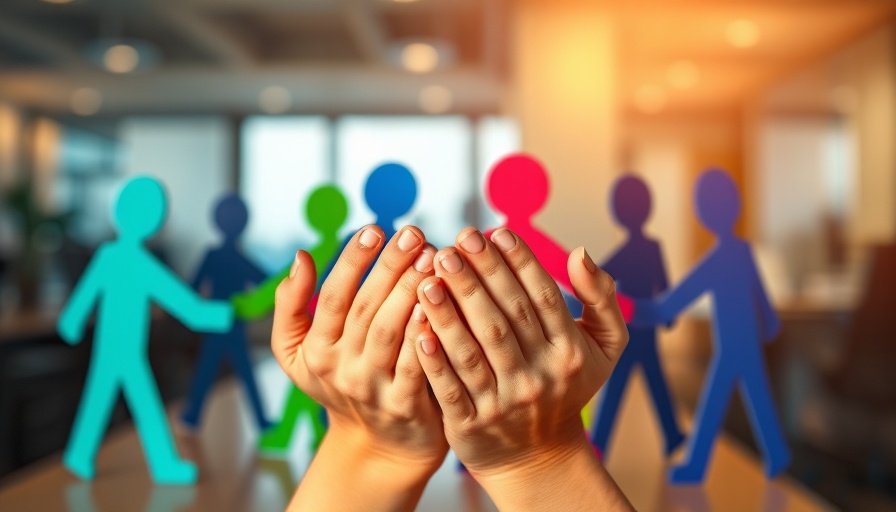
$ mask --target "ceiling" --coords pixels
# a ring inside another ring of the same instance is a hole
[[[60,6],[40,0],[1,0],[0,5],[0,95],[47,112],[68,112],[74,90],[88,86],[103,93],[102,113],[227,111],[240,114],[259,111],[259,93],[273,84],[291,93],[290,110],[308,112],[419,112],[418,95],[428,85],[444,86],[453,93],[453,111],[490,112],[499,109],[504,88],[512,77],[512,65],[507,61],[509,20],[518,0],[105,0],[77,0]],[[618,93],[622,109],[629,112],[695,113],[737,109],[744,101],[896,16],[895,0],[603,0],[616,25]],[[133,38],[151,41],[163,56],[159,67],[151,71],[114,76],[89,62],[83,48],[99,38]],[[445,66],[428,73],[410,73],[400,66],[398,52],[409,41],[425,41],[444,49]],[[728,40],[731,22],[747,20],[755,27],[753,46],[736,47]],[[672,69],[684,70],[687,80],[675,82]]]

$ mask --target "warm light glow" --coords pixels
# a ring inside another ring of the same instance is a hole
[[[281,114],[289,110],[292,103],[292,96],[288,90],[279,86],[269,86],[262,90],[259,96],[259,105],[262,111],[268,114]]]
[[[633,99],[636,109],[645,114],[654,114],[660,112],[665,107],[667,99],[665,91],[660,86],[654,85],[643,85],[636,90]]]
[[[114,73],[129,73],[135,70],[139,63],[139,55],[136,49],[132,46],[124,44],[112,45],[107,49],[104,55],[104,65],[107,70]]]
[[[700,72],[698,67],[693,61],[683,60],[672,63],[667,71],[667,81],[672,88],[683,90],[690,89],[696,86],[700,78]]]
[[[412,43],[405,46],[401,53],[401,61],[403,66],[409,71],[416,73],[423,73],[430,72],[438,66],[439,62],[439,54],[435,47],[429,44],[423,43]]]
[[[829,93],[830,104],[834,111],[841,114],[849,114],[856,111],[859,101],[858,94],[854,87],[844,85],[840,85],[831,89]]]
[[[431,85],[423,88],[420,92],[418,99],[419,104],[422,111],[429,114],[443,114],[450,110],[453,103],[453,94],[448,88],[438,85]]]
[[[726,38],[731,45],[737,48],[749,48],[757,45],[761,36],[759,28],[754,22],[746,19],[740,19],[731,22],[726,29]]]
[[[102,105],[102,95],[95,89],[86,87],[80,88],[73,92],[70,98],[70,105],[71,109],[75,114],[83,116],[90,116],[96,114],[100,109]]]

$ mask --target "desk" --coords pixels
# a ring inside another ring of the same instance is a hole
[[[128,425],[108,434],[97,463],[97,479],[93,482],[82,482],[69,474],[61,465],[57,455],[8,480],[0,490],[0,511],[68,511],[77,512],[146,510],[154,512],[181,511],[282,511],[309,459],[308,454],[293,450],[288,460],[268,460],[257,457],[253,445],[256,434],[241,391],[233,380],[220,384],[209,401],[201,432],[195,435],[177,431],[176,408],[170,409],[180,454],[198,462],[201,482],[194,488],[154,487],[149,478],[134,429]],[[640,374],[633,379],[621,410],[607,467],[636,507],[642,511],[703,510],[747,511],[758,510],[803,511],[824,510],[828,508],[808,491],[784,477],[767,483],[755,458],[724,436],[717,444],[705,487],[673,488],[665,483],[666,462],[662,460],[661,438]],[[418,509],[425,511],[491,511],[495,508],[474,481],[454,471],[455,459],[451,455],[427,487]],[[287,379],[271,359],[259,365],[259,383],[269,411],[277,410],[288,388]],[[299,434],[304,439],[310,432],[301,427]]]

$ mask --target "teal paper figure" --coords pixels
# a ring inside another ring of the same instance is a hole
[[[238,241],[248,222],[248,211],[243,201],[233,193],[221,199],[215,208],[214,221],[224,238],[220,246],[207,252],[193,280],[193,288],[200,292],[207,287],[213,299],[228,300],[235,294],[246,291],[247,285],[256,285],[265,279],[266,274],[247,258],[239,248]],[[244,323],[236,320],[230,330],[224,333],[210,334],[203,337],[195,373],[182,417],[182,421],[191,428],[197,429],[205,399],[214,382],[221,364],[225,358],[229,360],[236,374],[242,381],[260,431],[266,431],[271,425],[264,413],[249,354]]]
[[[670,482],[677,484],[699,483],[703,480],[711,451],[735,387],[739,384],[751,423],[764,456],[766,477],[773,478],[790,464],[790,453],[775,410],[762,352],[762,343],[774,339],[780,328],[779,321],[764,290],[749,244],[735,235],[734,226],[740,214],[740,196],[734,181],[722,170],[711,169],[704,172],[698,179],[695,189],[696,210],[701,223],[717,236],[716,244],[681,283],[652,301],[643,299],[636,303],[633,325],[644,327],[670,322],[689,305],[705,293],[712,293],[714,306],[713,357],[694,422],[695,428],[684,463],[670,470]]]
[[[96,306],[97,314],[92,357],[81,402],[63,459],[64,465],[81,479],[92,479],[95,474],[95,460],[110,415],[121,390],[131,410],[147,458],[151,476],[157,483],[183,485],[195,483],[198,475],[196,465],[180,458],[176,450],[161,398],[147,358],[147,349],[151,304],[156,303],[171,313],[188,327],[196,331],[225,332],[232,326],[232,312],[229,303],[203,300],[146,250],[142,243],[162,228],[166,215],[166,198],[162,185],[151,177],[137,177],[126,183],[116,201],[113,215],[119,238],[100,247],[74,289],[60,316],[57,329],[63,340],[76,345],[81,339],[92,311]]]
[[[611,195],[614,218],[629,232],[623,245],[600,266],[616,280],[618,290],[635,299],[652,299],[668,287],[661,249],[658,242],[647,237],[642,229],[651,211],[650,191],[642,180],[632,175],[622,176],[615,184]],[[595,422],[591,434],[591,442],[606,456],[607,444],[623,393],[631,371],[636,365],[640,365],[649,388],[664,434],[667,454],[672,453],[684,439],[677,425],[670,396],[657,351],[656,327],[637,327],[629,326],[630,340],[607,383],[597,409]]]

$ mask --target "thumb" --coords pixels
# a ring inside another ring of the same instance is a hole
[[[614,362],[619,358],[628,341],[628,331],[617,301],[615,283],[611,276],[596,266],[583,247],[579,247],[569,255],[567,270],[577,298],[584,304],[580,326],[595,342],[609,359]]]
[[[310,330],[312,319],[308,306],[315,288],[316,280],[316,272],[314,262],[310,255],[304,251],[298,251],[292,264],[288,277],[284,278],[278,286],[275,293],[275,303],[271,343],[273,354],[282,368],[289,373],[295,361],[300,346]]]

